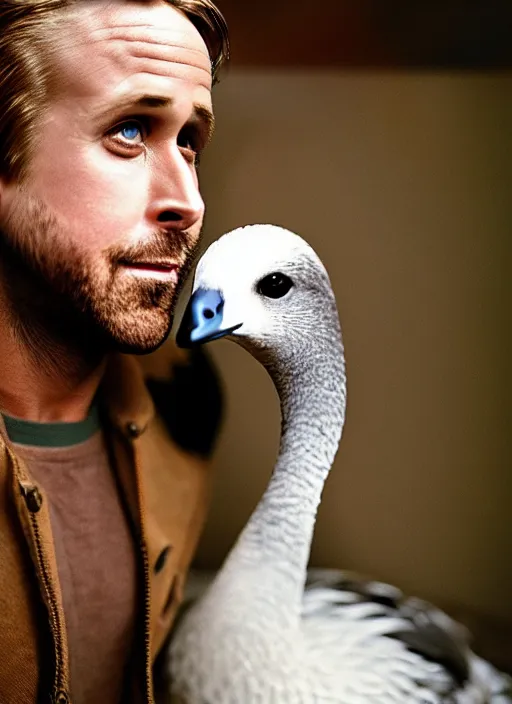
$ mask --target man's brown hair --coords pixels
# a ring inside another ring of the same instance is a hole
[[[49,64],[47,51],[50,32],[55,30],[63,13],[83,0],[0,0],[0,176],[8,178],[22,177],[29,158],[33,137],[33,128],[45,105],[48,95]],[[165,0],[186,15],[200,33],[207,46],[211,59],[214,82],[223,63],[227,60],[229,53],[228,29],[223,16],[211,0]]]

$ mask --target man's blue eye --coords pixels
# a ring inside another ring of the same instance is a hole
[[[123,138],[129,141],[132,141],[138,138],[140,136],[142,138],[141,129],[138,125],[134,124],[130,124],[121,128],[119,132]]]

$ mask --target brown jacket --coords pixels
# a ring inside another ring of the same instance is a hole
[[[126,701],[152,702],[154,697],[152,670],[155,659],[168,635],[182,597],[185,577],[202,529],[209,501],[211,476],[207,460],[190,447],[183,449],[171,436],[168,426],[156,412],[139,364],[133,357],[117,356],[110,361],[102,388],[106,431],[122,491],[133,523],[133,530],[139,550],[141,615],[137,642],[140,648],[134,659]],[[0,436],[0,704],[70,703],[68,657],[63,611],[47,503],[44,491],[34,483],[2,432]],[[160,397],[178,405],[173,417],[178,418],[183,411],[173,393],[181,393],[185,406],[195,391],[179,385],[157,387]],[[201,406],[201,400],[195,397],[196,408]]]

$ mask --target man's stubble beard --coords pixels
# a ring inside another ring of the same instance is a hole
[[[74,244],[66,240],[66,229],[42,201],[21,192],[5,220],[0,222],[0,283],[3,287],[12,329],[32,357],[50,371],[63,364],[73,364],[71,357],[80,365],[95,365],[110,351],[137,354],[150,353],[164,342],[171,329],[176,301],[197,252],[198,244],[187,232],[155,232],[148,240],[133,246],[108,248],[89,261]],[[181,266],[178,285],[129,275],[120,263],[160,259],[177,261]]]

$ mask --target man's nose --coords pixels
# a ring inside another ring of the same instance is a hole
[[[166,162],[166,168],[161,168],[155,173],[152,191],[153,195],[149,205],[148,217],[153,226],[160,228],[187,230],[202,220],[204,213],[204,203],[199,190],[197,176],[193,167],[178,153]]]

